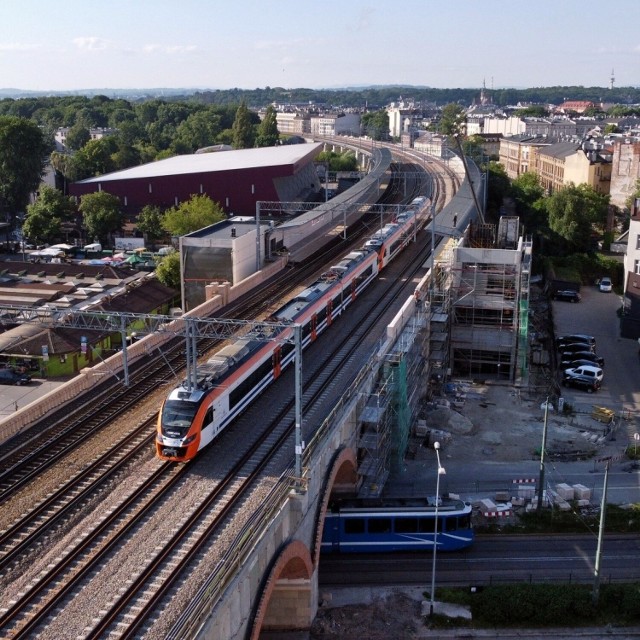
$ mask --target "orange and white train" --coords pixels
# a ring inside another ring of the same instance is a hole
[[[160,411],[157,424],[156,451],[160,458],[173,461],[188,461],[206,446],[270,384],[277,378],[294,357],[294,345],[283,341],[294,328],[284,327],[277,339],[241,338],[224,347],[206,362],[197,366],[197,384],[189,384],[186,380],[170,392]],[[397,216],[396,221],[382,229],[359,250],[350,252],[312,284],[276,311],[269,320],[283,324],[301,324],[303,349],[309,345],[339,317],[388,263],[396,257],[415,235],[418,220],[417,209],[421,203],[414,201],[413,208]]]

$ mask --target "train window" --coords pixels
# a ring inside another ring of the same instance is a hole
[[[390,533],[392,528],[391,525],[391,518],[371,518],[368,522],[368,529],[369,533],[375,534]]]
[[[213,420],[213,408],[214,407],[210,406],[205,415],[204,422],[205,425],[209,424],[214,421]]]
[[[350,534],[354,535],[359,534],[363,534],[365,531],[365,518],[349,518],[344,520],[344,530],[345,534]]]
[[[447,531],[453,531],[457,529],[458,528],[457,523],[457,518],[452,516],[452,517],[447,518],[445,522]]]
[[[420,532],[435,532],[435,525],[434,520],[431,516],[427,518],[420,518],[419,524]],[[442,531],[442,519],[438,518],[439,523],[438,526],[438,531]]]
[[[182,401],[167,401],[164,406],[162,414],[162,423],[164,427],[185,427],[188,429],[195,416],[198,407],[197,403],[186,402]]]
[[[418,518],[396,518],[394,524],[396,533],[418,533]]]

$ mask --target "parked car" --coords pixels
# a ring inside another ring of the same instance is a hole
[[[603,369],[604,365],[600,365],[596,360],[580,359],[576,359],[578,360],[573,360],[567,363],[565,368],[576,368],[584,365],[593,366],[597,366]],[[600,358],[597,355],[596,358]],[[599,359],[603,360],[602,358]],[[590,354],[593,355],[595,354]]]
[[[588,376],[574,376],[570,377],[563,377],[562,384],[564,386],[568,386],[587,391],[588,393],[592,393],[600,389],[601,383],[592,377]]]
[[[585,376],[602,382],[603,378],[603,370],[599,367],[592,364],[590,365],[583,365],[571,368],[565,370],[563,376],[566,378],[570,378],[578,376]]]
[[[595,346],[596,345],[596,341],[595,337],[587,334],[572,334],[568,335],[564,335],[560,336],[556,339],[556,343],[559,348],[563,344],[580,343],[584,343]]]
[[[600,281],[599,286],[600,291],[603,292],[611,292],[612,290],[612,283],[611,278],[607,277],[603,277]]]
[[[580,351],[576,352],[569,352],[560,354],[560,364],[563,369],[571,367],[573,362],[580,360],[583,360],[593,362],[603,369],[605,363],[604,358],[591,351]]]
[[[0,384],[11,385],[23,385],[28,384],[31,380],[31,376],[26,373],[20,373],[10,368],[2,368],[0,371]]]
[[[567,301],[572,303],[581,302],[581,295],[577,291],[571,290],[562,290],[556,291],[553,295],[553,299],[560,301]]]
[[[558,351],[563,354],[573,352],[581,352],[579,351],[594,352],[595,350],[595,346],[584,342],[574,342],[570,343],[559,345]]]

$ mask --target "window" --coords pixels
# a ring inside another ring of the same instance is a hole
[[[345,534],[355,535],[359,534],[363,534],[365,530],[365,522],[364,518],[349,518],[345,519],[344,526],[344,530]]]
[[[391,518],[371,518],[369,521],[369,533],[376,534],[391,533]]]
[[[636,274],[640,274],[640,259],[636,259],[635,261],[634,259],[634,273]]]
[[[418,532],[418,523],[417,518],[396,518],[395,523],[395,532],[405,534]]]
[[[639,250],[640,250],[640,235],[639,233],[636,237],[636,249]]]

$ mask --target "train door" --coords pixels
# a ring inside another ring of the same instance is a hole
[[[313,314],[310,321],[310,331],[311,341],[315,341],[317,337],[317,314]]]
[[[333,301],[334,300],[330,299],[327,301],[326,312],[326,316],[327,326],[331,326],[333,319]]]
[[[272,356],[272,360],[273,376],[275,380],[280,376],[281,372],[282,364],[281,365],[282,353],[281,346],[277,345],[274,350]]]
[[[357,286],[358,278],[354,277],[351,281],[350,285],[350,289],[351,301],[355,300],[357,291]]]

